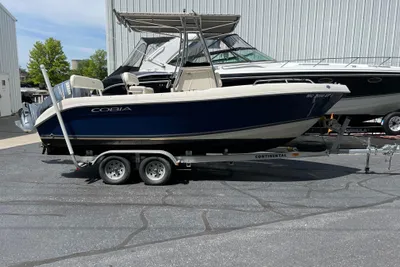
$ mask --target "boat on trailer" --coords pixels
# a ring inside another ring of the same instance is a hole
[[[327,112],[327,116],[334,114],[335,118],[348,116],[352,118],[350,125],[355,127],[372,126],[373,124],[363,122],[383,117],[381,124],[388,135],[400,134],[400,90],[398,85],[400,81],[400,67],[391,66],[387,63],[400,58],[393,57],[358,57],[288,60],[278,61],[256,49],[236,34],[229,33],[221,36],[213,36],[207,39],[207,44],[216,70],[220,75],[223,86],[252,84],[258,80],[271,80],[271,82],[291,82],[300,79],[308,79],[316,83],[339,83],[348,86],[351,93],[346,95]],[[106,91],[118,93],[118,88],[123,89],[120,74],[121,69],[135,73],[139,78],[140,83],[147,86],[153,86],[160,91],[166,90],[179,60],[179,51],[180,41],[178,37],[168,40],[153,40],[159,41],[157,50],[147,50],[145,55],[139,56],[139,46],[137,46],[124,64],[103,80]],[[196,35],[191,35],[188,50],[188,56],[190,61],[198,63],[205,62],[205,56],[201,48],[201,43]],[[138,44],[142,49],[149,40],[143,40]],[[348,63],[335,63],[342,60]]]
[[[233,15],[201,15],[193,13],[163,14],[145,13],[117,13],[117,17],[122,24],[132,30],[166,34],[178,33],[182,39],[182,57],[170,92],[155,93],[153,88],[139,85],[138,77],[126,71],[122,76],[128,95],[103,95],[104,87],[100,80],[74,75],[68,80],[52,88],[43,65],[42,69],[50,95],[41,106],[27,107],[21,112],[21,120],[15,123],[26,131],[36,128],[47,154],[65,155],[70,154],[78,169],[99,162],[99,171],[102,178],[109,183],[120,183],[128,179],[131,167],[130,157],[134,155],[142,179],[149,184],[162,184],[167,182],[170,176],[171,166],[179,161],[171,159],[172,155],[203,155],[207,153],[246,153],[263,151],[280,146],[301,135],[342,98],[349,90],[345,85],[335,84],[318,84],[307,82],[285,83],[274,83],[258,81],[253,84],[223,87],[219,76],[214,69],[204,36],[211,36],[233,32],[241,16]],[[195,33],[202,42],[205,48],[208,64],[198,64],[188,61],[188,33]],[[78,163],[74,155],[85,156],[98,155],[95,160],[88,163]]]

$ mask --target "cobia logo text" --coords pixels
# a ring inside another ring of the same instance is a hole
[[[117,112],[130,111],[132,110],[128,107],[104,107],[100,108],[94,108],[90,111],[93,112]]]

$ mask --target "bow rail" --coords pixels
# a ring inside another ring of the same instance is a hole
[[[315,67],[322,65],[329,65],[329,63],[342,63],[346,64],[345,67],[348,67],[355,63],[368,64],[372,64],[371,67],[391,67],[391,65],[383,65],[389,61],[398,60],[400,59],[400,57],[387,56],[367,57],[358,57],[332,57],[314,58],[302,59],[298,59],[280,60],[275,63],[282,63],[281,68],[285,67],[288,63],[296,62],[317,61],[312,63],[302,63],[302,65],[312,65]],[[330,61],[336,61],[334,62],[328,62]],[[374,61],[374,63],[370,62]],[[400,64],[396,65],[400,66]],[[358,62],[363,61],[365,62]]]

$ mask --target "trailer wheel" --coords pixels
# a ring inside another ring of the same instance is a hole
[[[161,157],[148,157],[141,162],[139,166],[139,174],[144,183],[150,185],[162,185],[166,184],[169,180],[171,175],[172,169],[171,165],[169,161]]]
[[[387,135],[399,135],[400,133],[400,112],[394,112],[385,116],[383,120],[383,126],[384,130]]]
[[[100,176],[105,183],[110,184],[121,184],[126,182],[130,178],[131,170],[131,164],[129,160],[123,157],[119,156],[111,156],[104,158],[101,162],[99,166],[99,172]]]

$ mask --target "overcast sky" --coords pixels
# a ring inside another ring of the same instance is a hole
[[[17,30],[18,53],[19,63],[21,67],[25,68],[29,58],[29,51],[33,46],[36,41],[44,41],[46,38],[53,37],[61,41],[65,53],[69,60],[87,58],[97,49],[105,49],[106,45],[105,26],[105,0],[100,0],[1,0],[1,2],[13,15],[17,20],[16,26]]]

